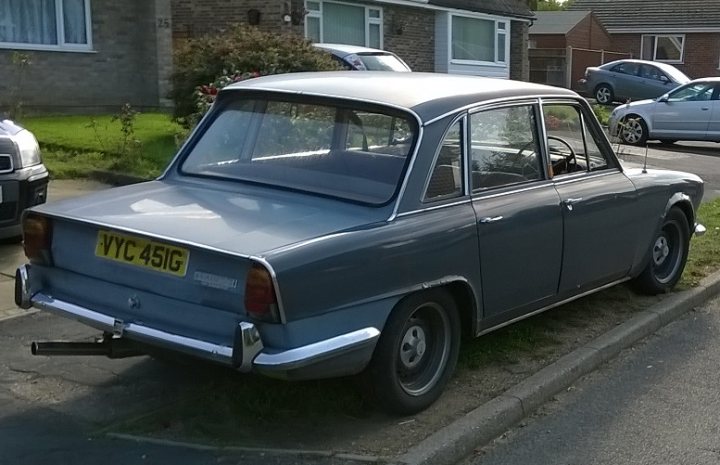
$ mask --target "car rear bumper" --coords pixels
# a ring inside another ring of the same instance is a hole
[[[292,349],[280,350],[265,347],[257,327],[251,322],[240,322],[236,328],[233,346],[223,345],[175,334],[145,325],[141,322],[124,322],[102,312],[57,299],[42,292],[34,292],[30,286],[30,265],[23,265],[16,270],[15,301],[18,306],[25,309],[32,307],[75,320],[119,337],[140,342],[147,345],[185,353],[226,365],[245,372],[255,370],[266,375],[283,378],[302,379],[338,376],[357,373],[369,362],[380,334],[379,330],[373,327],[364,328]]]

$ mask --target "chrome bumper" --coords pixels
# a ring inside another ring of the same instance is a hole
[[[380,334],[379,330],[373,327],[365,328],[293,349],[274,351],[265,348],[255,324],[241,321],[236,329],[234,346],[222,345],[174,334],[137,323],[124,322],[100,312],[57,299],[41,292],[33,292],[29,285],[30,265],[23,265],[16,270],[15,303],[24,310],[33,307],[72,319],[115,335],[159,347],[183,352],[231,366],[240,371],[246,372],[255,369],[267,374],[292,372],[349,354],[361,351],[371,354]]]

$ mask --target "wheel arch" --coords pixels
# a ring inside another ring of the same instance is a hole
[[[695,221],[696,214],[690,197],[686,194],[681,192],[677,192],[669,199],[663,215],[663,219],[667,216],[671,209],[675,207],[679,208],[683,213],[687,220],[688,228],[692,232]]]
[[[395,305],[391,313],[405,300],[411,296],[425,291],[434,290],[445,290],[451,297],[456,305],[463,335],[474,336],[477,332],[479,314],[478,297],[473,287],[466,278],[459,276],[451,276],[436,281],[424,283],[415,287],[404,295]]]

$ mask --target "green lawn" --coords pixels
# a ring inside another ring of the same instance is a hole
[[[93,170],[111,170],[148,178],[158,175],[176,152],[176,140],[183,130],[169,115],[161,113],[139,113],[132,126],[135,142],[123,144],[125,140],[120,122],[108,115],[100,116],[55,116],[27,117],[21,122],[35,134],[39,141],[45,162],[53,177],[60,178],[87,177]]]

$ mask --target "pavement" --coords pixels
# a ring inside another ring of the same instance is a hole
[[[219,448],[202,445],[160,441],[140,437],[120,436],[96,438],[91,441],[78,441],[77,437],[48,436],[42,440],[57,444],[59,450],[66,450],[60,463],[78,463],[81,458],[108,456],[110,451],[120,453],[130,463],[225,463],[330,464],[393,463],[405,465],[448,465],[457,463],[519,422],[558,393],[638,341],[654,333],[689,310],[699,306],[720,292],[720,271],[704,279],[696,288],[667,295],[663,300],[589,343],[565,356],[493,399],[477,408],[408,449],[401,457],[387,458],[305,451],[262,450]],[[7,325],[14,319],[29,313],[13,307],[13,269],[24,260],[16,245],[0,244],[0,324]],[[98,183],[72,183],[56,182],[51,184],[50,199],[85,193],[106,187]],[[47,463],[48,455],[23,463]],[[17,428],[8,428],[3,434],[11,434]],[[153,457],[162,461],[145,461],[146,457]],[[113,459],[107,463],[123,463]],[[53,422],[52,417],[41,421]]]

